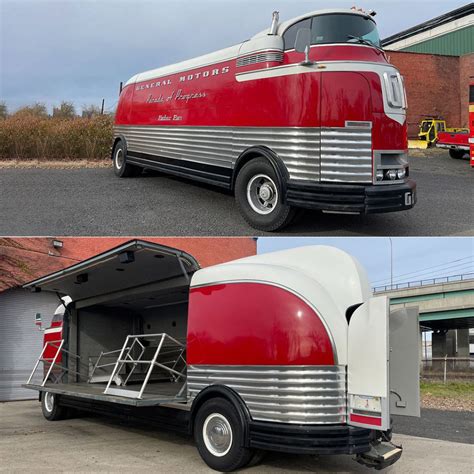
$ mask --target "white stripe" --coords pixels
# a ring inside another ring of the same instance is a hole
[[[45,329],[44,334],[57,333],[62,331],[62,327],[57,327],[53,328]]]

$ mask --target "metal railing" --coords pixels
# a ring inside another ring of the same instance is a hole
[[[417,280],[406,282],[373,287],[373,292],[375,293],[403,289],[446,283],[461,281],[474,280],[474,273],[470,272],[472,273],[467,273],[442,277],[427,279]]]
[[[64,353],[76,359],[77,363],[81,364],[79,355],[74,354],[63,348],[64,343],[64,339],[61,340],[47,341],[44,346],[40,355],[37,360],[31,373],[26,383],[26,384],[30,384],[35,374],[39,364],[43,361],[44,367],[49,366],[40,385],[44,387],[46,383],[50,378],[51,375],[55,377],[54,383],[58,383],[66,373],[72,373],[81,376],[79,372],[64,366],[57,362],[60,354]],[[53,347],[56,351],[53,357],[44,357],[47,347]],[[52,368],[56,366],[59,367],[60,371],[59,375],[55,374]]]
[[[426,359],[422,359],[421,372],[420,374],[422,378],[434,380],[443,380],[444,384],[448,381],[474,381],[474,359],[467,357],[446,357],[435,357]]]
[[[181,378],[185,378],[186,362],[183,356],[186,346],[176,339],[165,333],[160,333],[156,334],[128,335],[122,348],[106,387],[103,394],[118,394],[117,390],[111,388],[111,384],[125,365],[132,364],[132,372],[140,364],[149,366],[146,372],[145,378],[139,391],[133,391],[121,392],[122,396],[141,399],[154,369],[157,367],[167,372],[172,380],[176,382]],[[144,347],[138,339],[150,340],[154,339],[158,341],[157,347],[151,360],[142,360],[144,349],[138,358],[134,358],[131,354],[132,349],[137,341],[140,347]],[[176,358],[170,361],[158,361],[159,357],[171,353],[176,353]],[[167,348],[163,353],[162,350],[166,340],[172,346]],[[186,385],[183,385],[177,396],[180,396]],[[177,370],[180,362],[184,363],[181,370]],[[131,377],[129,373],[127,380]]]

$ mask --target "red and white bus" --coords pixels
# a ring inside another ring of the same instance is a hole
[[[256,256],[201,269],[193,256],[180,250],[144,241],[131,241],[68,268],[28,283],[25,287],[72,297],[63,316],[62,337],[48,340],[25,386],[40,391],[44,417],[52,421],[71,416],[71,409],[96,412],[106,416],[124,416],[193,435],[203,460],[215,470],[228,471],[242,468],[265,451],[311,454],[355,455],[358,462],[380,469],[398,460],[402,450],[390,443],[392,415],[419,416],[419,328],[417,308],[404,308],[391,312],[387,296],[373,296],[365,270],[352,256],[336,248],[323,246],[304,247]],[[45,364],[42,381],[36,382],[35,375],[42,360]],[[53,350],[48,358],[44,356],[49,345]]]
[[[312,12],[281,23],[276,11],[270,28],[237,45],[186,61],[137,74],[127,81],[121,93],[116,113],[112,156],[115,172],[120,177],[138,175],[145,167],[219,186],[232,191],[244,218],[255,228],[268,231],[277,230],[290,223],[297,207],[317,209],[330,213],[361,214],[408,210],[416,203],[416,184],[409,177],[407,154],[406,99],[403,80],[398,70],[389,63],[381,46],[373,15],[354,9],[333,9]]]

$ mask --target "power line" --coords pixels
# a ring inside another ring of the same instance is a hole
[[[443,267],[452,263],[458,262],[469,259],[472,260],[474,256],[470,255],[472,256],[468,256],[443,263],[421,269],[415,271],[409,272],[395,276],[394,279],[397,279],[401,277],[405,277],[405,276],[417,274],[426,270],[428,270],[439,267]],[[375,280],[373,283],[388,281],[391,279],[389,278],[385,278],[383,279]]]
[[[454,268],[459,268],[455,271],[465,271],[460,269],[463,267],[470,267],[474,264],[471,262],[467,262],[463,263],[457,264],[440,269],[436,270],[429,270],[424,272],[420,272],[410,278],[420,278],[420,276],[426,275],[439,274],[448,271],[453,271]],[[394,280],[400,280],[407,279],[404,277],[396,277],[398,278],[394,278]]]

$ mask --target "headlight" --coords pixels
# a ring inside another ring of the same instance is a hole
[[[376,173],[376,180],[378,181],[382,181],[384,177],[384,173],[383,170],[377,170]]]
[[[395,170],[388,170],[386,173],[386,177],[391,180],[395,180],[397,177],[397,171]]]
[[[397,177],[399,180],[404,179],[406,175],[406,171],[404,167],[403,169],[401,169],[397,170]]]

